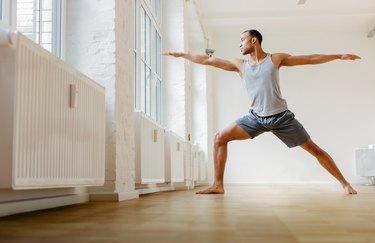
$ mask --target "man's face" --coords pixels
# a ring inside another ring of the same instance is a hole
[[[245,32],[241,34],[240,39],[240,50],[243,55],[247,55],[247,54],[251,53],[254,48],[253,41],[251,40],[255,38],[251,38],[248,32]]]

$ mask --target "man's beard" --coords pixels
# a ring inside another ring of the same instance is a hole
[[[251,53],[253,51],[252,48],[247,49],[249,50],[245,50],[241,53],[244,55],[247,55]]]

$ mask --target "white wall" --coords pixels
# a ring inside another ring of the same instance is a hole
[[[340,33],[332,34],[328,33],[311,33],[307,35],[270,35],[264,36],[263,48],[268,52],[285,52],[296,55],[320,53],[324,54],[347,53],[353,53],[361,56],[363,60],[355,61],[336,61],[326,64],[314,66],[305,66],[282,68],[280,75],[281,88],[291,110],[296,114],[296,118],[303,124],[313,140],[331,155],[347,179],[353,182],[363,181],[361,177],[356,176],[354,152],[355,148],[366,146],[370,143],[375,143],[375,114],[374,105],[375,77],[373,73],[375,58],[375,39],[367,39],[363,33]],[[230,142],[225,179],[226,183],[273,182],[331,182],[335,181],[327,172],[323,170],[315,159],[300,148],[289,149],[270,132],[252,140]],[[217,131],[222,129],[239,117],[247,113],[249,106],[249,100],[242,82],[237,74],[214,69],[212,78],[213,130]],[[222,35],[214,37],[215,56],[226,58],[243,58],[239,52],[238,46],[240,32],[235,36]],[[214,139],[211,133],[209,139]]]
[[[105,176],[106,182],[104,187],[93,188],[90,192],[95,192],[95,195],[91,194],[93,200],[120,200],[138,197],[138,192],[134,191],[135,187],[134,144],[134,68],[133,58],[134,35],[133,29],[134,10],[134,0],[121,0],[101,1],[81,0],[79,1],[66,1],[66,7],[67,11],[66,18],[66,61],[85,74],[102,85],[106,88],[106,172]]]
[[[171,130],[187,141],[190,133],[190,143],[196,145],[207,154],[207,136],[208,132],[207,101],[207,66],[196,65],[181,58],[163,57],[163,82],[164,119],[164,126]],[[201,27],[192,2],[180,0],[163,0],[163,51],[196,53],[203,54],[205,53],[206,44]]]
[[[187,115],[186,103],[187,95],[186,84],[187,80],[185,67],[186,61],[181,58],[176,59],[172,57],[163,57],[163,119],[164,123],[163,125],[184,139],[186,139],[188,131],[186,122],[188,114]],[[187,49],[187,44],[185,41],[185,33],[186,27],[184,23],[185,17],[185,3],[181,0],[162,0],[163,16],[163,51],[170,52],[183,52]]]
[[[206,72],[207,66],[200,65],[196,65],[192,63],[189,65],[191,76],[191,99],[190,103],[191,109],[191,139],[192,143],[196,143],[200,149],[204,151],[207,155],[207,102],[206,98],[207,94],[206,87]],[[202,44],[196,44],[194,45],[190,44],[190,53],[196,53],[203,54],[206,47],[204,43]]]

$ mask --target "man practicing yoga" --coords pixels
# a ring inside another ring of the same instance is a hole
[[[224,186],[223,182],[225,165],[227,157],[227,145],[229,141],[236,140],[252,139],[264,132],[271,132],[284,142],[290,148],[300,146],[316,158],[322,166],[340,182],[347,194],[357,194],[356,190],[346,180],[341,173],[333,160],[328,153],[323,150],[311,140],[309,135],[301,124],[294,118],[294,114],[288,109],[286,101],[282,97],[279,85],[279,69],[284,66],[291,66],[313,64],[320,64],[332,61],[337,59],[346,60],[355,60],[361,58],[351,54],[339,55],[311,55],[293,56],[282,53],[268,54],[261,48],[262,36],[257,30],[247,30],[242,33],[240,37],[240,50],[243,55],[247,55],[246,59],[225,60],[204,55],[194,55],[186,53],[170,52],[165,52],[161,55],[184,58],[198,64],[209,65],[229,71],[237,72],[244,81],[246,86],[247,92],[251,100],[251,107],[248,114],[243,117],[238,119],[222,131],[216,134],[214,144],[214,161],[215,173],[214,184],[210,187],[202,191],[196,192],[199,194],[224,194]]]

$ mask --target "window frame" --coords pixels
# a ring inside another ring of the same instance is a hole
[[[135,29],[134,33],[135,47],[135,78],[134,83],[135,105],[135,109],[141,111],[154,120],[159,124],[163,124],[163,98],[163,87],[161,70],[162,70],[161,56],[159,54],[161,51],[162,42],[161,17],[161,0],[137,0],[135,8]]]
[[[49,45],[49,43],[43,43],[41,36],[50,34],[51,36],[50,40],[51,44],[50,48],[50,52],[60,58],[63,56],[62,51],[62,43],[63,43],[62,39],[64,16],[64,0],[32,0],[33,4],[33,9],[32,9],[34,17],[32,23],[31,31],[27,32],[35,42],[43,47],[43,44]],[[43,18],[43,11],[51,11],[51,20],[44,20],[40,21],[40,18]],[[51,32],[43,32],[43,23],[50,23]],[[51,1],[51,9],[43,10],[43,5],[44,1]],[[18,21],[16,21],[15,27],[19,29]],[[19,16],[15,15],[16,19]],[[16,4],[19,2],[15,0]],[[22,33],[21,29],[18,30]],[[18,6],[14,7],[18,9]]]
[[[2,21],[3,17],[3,0],[0,0],[0,21]]]
[[[14,6],[14,1],[10,0],[2,0],[0,4],[1,4],[1,8],[0,27],[12,29],[15,29],[15,19],[16,11],[15,13],[16,8]]]

